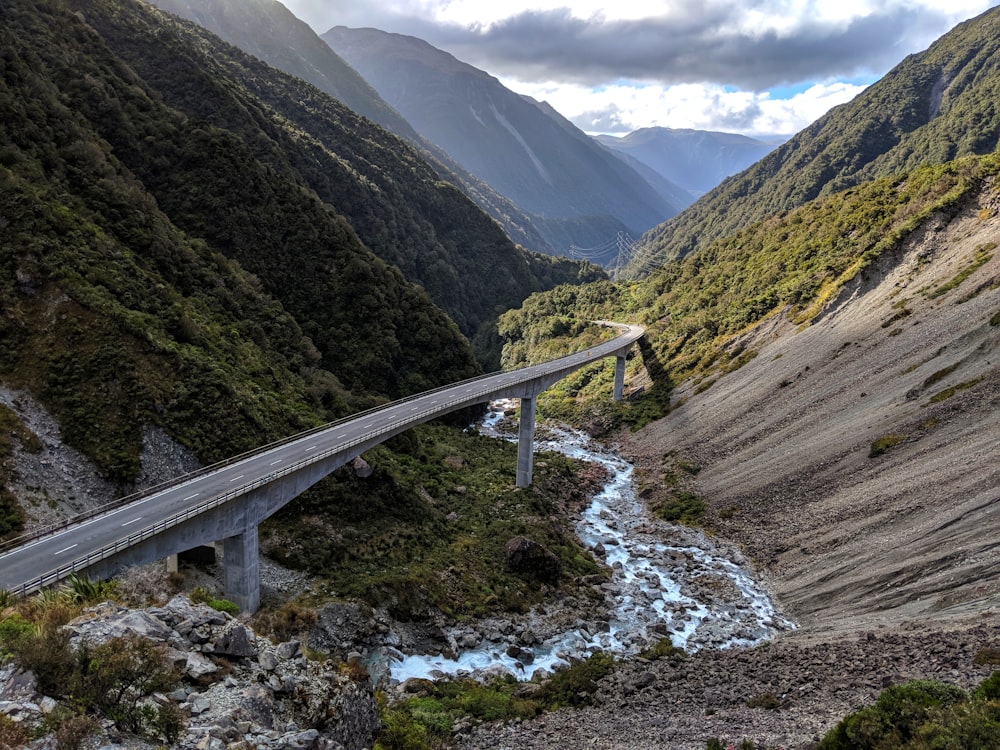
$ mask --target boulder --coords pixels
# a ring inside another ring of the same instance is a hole
[[[532,578],[542,583],[557,584],[561,573],[561,563],[556,556],[542,545],[528,538],[517,536],[508,541],[505,547],[505,565],[509,571],[519,576]]]
[[[232,621],[226,629],[216,637],[213,643],[215,653],[242,658],[256,658],[258,652],[255,638],[250,630],[238,622]]]

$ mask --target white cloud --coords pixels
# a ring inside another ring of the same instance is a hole
[[[641,128],[655,126],[733,132],[749,135],[793,134],[817,119],[832,107],[850,100],[865,87],[846,83],[817,84],[787,99],[775,99],[768,92],[757,93],[708,84],[685,84],[668,87],[620,83],[592,89],[578,85],[552,82],[540,84],[501,78],[502,83],[510,89],[548,103],[564,116],[589,133],[625,133]]]
[[[489,3],[473,0],[283,0],[287,6],[321,33],[333,25],[366,26],[416,36],[503,80],[509,88],[549,102],[555,109],[587,131],[622,132],[644,126],[709,129],[753,134],[797,132],[834,106],[848,100],[862,90],[857,81],[874,81],[909,54],[920,51],[959,22],[998,4],[1000,0],[749,0],[737,4],[729,0],[617,0],[510,0]],[[769,92],[790,87],[801,93],[780,98]]]

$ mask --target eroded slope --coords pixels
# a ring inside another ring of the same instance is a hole
[[[697,488],[718,515],[718,533],[741,541],[766,572],[783,606],[806,627],[819,629],[944,616],[989,609],[1000,603],[997,529],[1000,524],[1000,254],[1000,197],[995,184],[986,186],[953,220],[931,220],[897,251],[866,270],[813,325],[799,331],[783,318],[770,318],[748,333],[746,344],[759,351],[756,358],[699,393],[689,384],[678,389],[675,397],[686,400],[666,418],[636,434],[630,444],[648,475],[655,476],[664,455],[672,450],[701,465]]]

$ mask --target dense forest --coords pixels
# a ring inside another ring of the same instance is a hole
[[[208,462],[366,405],[472,375],[496,360],[495,316],[530,292],[571,279],[600,277],[600,270],[524,252],[510,243],[491,220],[422,162],[412,148],[316,90],[267,67],[200,30],[138,2],[22,1],[3,4],[0,61],[0,182],[3,314],[0,318],[0,378],[35,394],[59,419],[66,442],[83,450],[107,477],[127,484],[137,471],[143,424],[158,424]],[[482,345],[478,362],[467,337],[475,335]]]

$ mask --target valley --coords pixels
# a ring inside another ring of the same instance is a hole
[[[932,680],[933,710],[901,698],[923,721],[917,733],[878,713],[889,747],[1000,748],[1000,556],[1000,168],[997,99],[1000,9],[968,20],[784,143],[660,128],[602,145],[553,109],[415,37],[338,26],[319,36],[278,4],[259,0],[11,0],[0,7],[0,541],[63,520],[175,475],[447,383],[586,351],[607,338],[595,319],[636,323],[646,332],[625,362],[624,398],[614,402],[615,365],[589,362],[537,396],[539,415],[588,434],[626,459],[632,486],[593,506],[610,470],[577,454],[540,453],[530,487],[520,480],[517,448],[469,428],[481,413],[469,409],[399,433],[303,492],[261,526],[262,611],[252,616],[225,599],[217,561],[130,570],[115,582],[80,579],[23,600],[0,590],[0,746],[283,747],[401,750],[552,747],[847,750],[863,709],[909,680]],[[400,657],[501,638],[523,660],[541,640],[523,617],[581,636],[590,656],[527,680],[386,680],[361,660],[379,648]],[[720,617],[663,603],[676,582],[656,566],[630,579],[636,544],[655,550],[650,565],[691,566],[689,585]],[[109,675],[69,636],[94,626],[120,674]],[[94,688],[97,679],[125,680],[133,657],[154,680],[119,692]],[[536,553],[541,569],[514,565],[509,545]],[[736,559],[759,588],[718,574]],[[765,615],[742,602],[750,589],[775,604]]]

